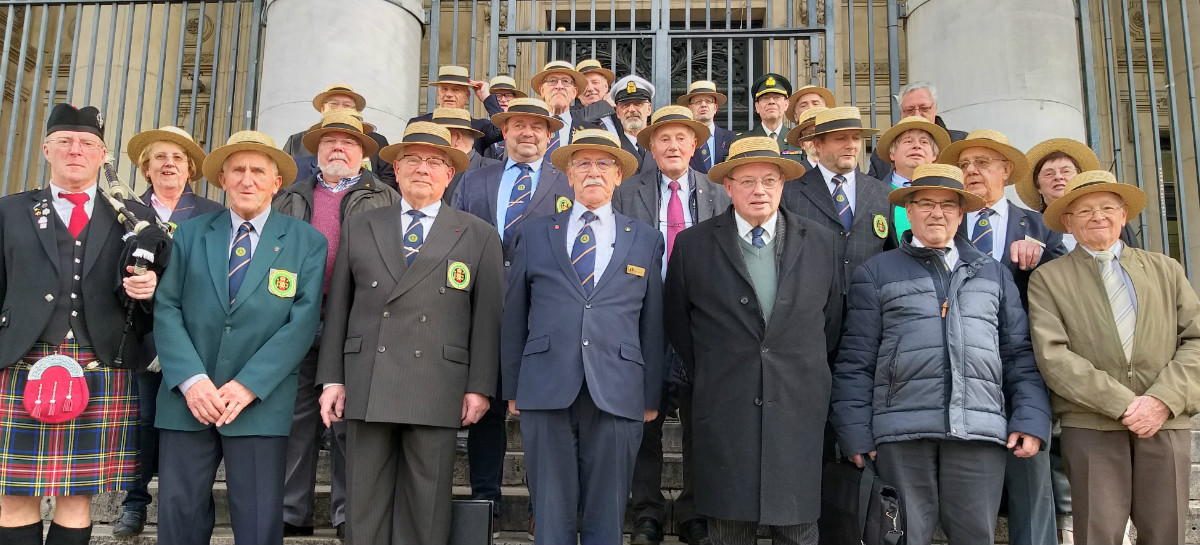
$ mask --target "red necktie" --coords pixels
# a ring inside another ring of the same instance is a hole
[[[74,238],[78,238],[79,234],[83,231],[87,224],[89,218],[85,209],[84,205],[89,199],[89,195],[85,193],[72,193],[60,192],[59,197],[70,201],[73,205],[73,207],[69,222],[68,229]]]
[[[679,182],[673,180],[669,182],[668,187],[670,194],[667,207],[667,256],[669,257],[673,248],[673,244],[677,234],[683,230],[686,226],[682,204],[678,194],[680,187]]]

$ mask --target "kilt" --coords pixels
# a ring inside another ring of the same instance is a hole
[[[101,366],[88,370],[86,365],[96,359],[93,351],[70,340],[58,347],[38,342],[27,355],[14,365],[0,370],[0,495],[33,496],[89,495],[129,488],[137,476],[137,429],[138,407],[135,377],[133,369],[117,369]],[[23,407],[23,395],[29,370],[38,359],[57,352],[75,358],[83,367],[90,398],[82,414],[70,421],[56,424],[46,424],[33,419]]]

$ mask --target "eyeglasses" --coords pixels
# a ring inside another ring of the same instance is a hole
[[[416,168],[423,162],[431,168],[446,168],[449,164],[446,160],[435,157],[424,158],[419,156],[409,154],[411,155],[404,155],[401,159],[403,166],[410,168]]]
[[[1097,208],[1088,208],[1077,210],[1073,212],[1067,212],[1066,214],[1087,219],[1093,218],[1098,211],[1104,218],[1111,218],[1116,216],[1118,212],[1124,209],[1124,206],[1108,205]]]
[[[320,139],[318,145],[327,144],[335,144],[344,148],[347,147],[351,147],[357,145],[361,147],[361,143],[357,140],[352,138],[341,138],[329,136],[325,136]]]
[[[774,103],[783,103],[787,102],[787,97],[783,95],[776,93],[768,93],[761,96],[755,102]]]
[[[765,178],[746,178],[738,180],[733,180],[742,188],[748,190],[753,190],[760,182],[764,188],[770,190],[780,186],[784,182],[780,178],[769,177]]]
[[[59,137],[49,140],[50,144],[59,148],[65,149],[69,149],[73,147],[75,143],[78,143],[83,151],[88,152],[92,152],[100,150],[104,148],[104,144],[98,141],[79,138],[65,137]]]
[[[960,209],[960,203],[957,201],[935,201],[927,199],[913,200],[912,204],[916,206],[919,211],[924,212],[932,212],[936,207],[940,207],[943,213],[949,214],[958,212]]]
[[[1078,170],[1072,166],[1064,166],[1056,171],[1052,168],[1043,169],[1039,174],[1039,179],[1049,180],[1055,178],[1057,174],[1065,178],[1070,178],[1079,173]]]
[[[552,87],[558,86],[565,87],[574,87],[574,79],[567,77],[549,77],[543,80],[543,85],[548,85]]]
[[[906,116],[910,116],[917,115],[918,111],[922,115],[928,114],[933,110],[933,105],[927,105],[923,106],[913,106],[902,109],[902,113]]]
[[[169,160],[174,163],[182,163],[186,162],[187,158],[184,154],[178,153],[170,154],[163,152],[155,154],[150,158],[157,162],[165,163]]]
[[[601,172],[607,172],[617,164],[617,161],[612,159],[600,159],[598,160],[575,160],[571,162],[572,167],[584,171],[591,171],[593,167],[594,167]]]
[[[976,170],[985,170],[994,162],[1000,163],[1007,162],[1007,159],[995,159],[987,157],[979,157],[960,161],[955,164],[964,172],[972,165],[976,166]]]
[[[706,97],[696,97],[698,98],[693,98],[690,102],[691,105],[716,105],[716,100],[712,98]]]
[[[326,109],[356,109],[356,104],[352,101],[330,100],[323,103]]]

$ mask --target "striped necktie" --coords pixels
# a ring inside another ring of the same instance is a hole
[[[980,251],[990,257],[995,257],[993,254],[993,228],[989,219],[991,214],[995,211],[989,208],[982,208],[979,213],[978,219],[974,226],[972,233],[972,244]]]
[[[251,257],[251,251],[250,234],[253,229],[251,222],[245,221],[238,228],[230,254],[229,261],[228,286],[231,306],[235,303],[236,297],[245,277]]]
[[[418,254],[423,243],[423,227],[420,219],[427,215],[416,208],[405,212],[413,218],[410,223],[404,234],[404,248],[407,263],[410,267]]]
[[[1107,293],[1109,302],[1123,350],[1128,362],[1131,358],[1135,331],[1136,315],[1131,297],[1126,284],[1116,271],[1115,264],[1115,255],[1110,251],[1096,252],[1096,259],[1100,265],[1101,280]]]
[[[545,154],[547,156],[560,146],[561,142],[560,141],[559,132],[560,131],[556,130],[551,132],[551,137],[547,146]],[[561,121],[561,118],[557,115],[554,116],[554,118]]]
[[[516,167],[521,171],[510,192],[504,220],[504,239],[508,240],[511,235],[516,223],[524,216],[524,212],[531,199],[533,188],[530,165],[526,163],[516,163]]]
[[[835,174],[832,178],[835,184],[833,199],[846,236],[850,234],[853,218],[853,214],[849,200],[844,188],[846,180],[843,176]]]
[[[590,296],[594,287],[594,280],[596,245],[595,236],[590,223],[596,219],[596,215],[590,211],[586,211],[581,215],[584,225],[580,230],[573,245],[571,255],[572,262],[586,294]]]

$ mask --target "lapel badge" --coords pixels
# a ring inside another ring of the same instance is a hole
[[[570,198],[566,197],[567,196],[556,195],[555,202],[555,207],[556,213],[564,212],[572,207],[573,203]]]
[[[268,277],[268,288],[270,292],[278,297],[285,298],[294,297],[296,290],[296,274],[282,269],[270,269]]]
[[[631,228],[627,226],[623,229],[627,232],[630,232],[631,230]]]
[[[644,277],[645,273],[645,268],[632,265],[627,265],[626,273],[640,277]]]
[[[447,287],[453,288],[459,290],[467,290],[471,281],[471,274],[468,265],[460,261],[448,260],[447,275]]]
[[[276,252],[280,251],[280,247],[274,247],[273,251],[274,250]]]
[[[986,219],[980,219],[978,223],[980,227],[981,226],[986,227],[988,224],[988,220]]]
[[[886,238],[889,231],[889,227],[886,219],[883,215],[877,214],[873,218],[873,229],[875,234],[880,238]]]

